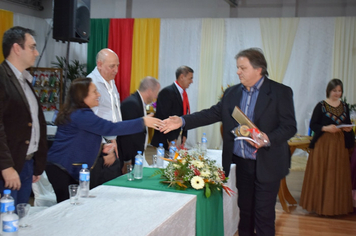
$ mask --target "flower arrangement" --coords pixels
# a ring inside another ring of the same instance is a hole
[[[158,169],[152,176],[159,175],[166,180],[160,181],[163,183],[168,183],[169,187],[173,186],[177,189],[184,190],[190,187],[197,189],[205,189],[205,195],[208,199],[210,197],[212,191],[221,191],[223,188],[230,197],[233,192],[229,187],[223,184],[226,183],[228,179],[225,174],[222,168],[218,167],[215,160],[206,159],[197,152],[189,152],[186,150],[181,150],[176,153],[174,160],[164,158],[164,160],[169,161],[168,166],[164,169]]]

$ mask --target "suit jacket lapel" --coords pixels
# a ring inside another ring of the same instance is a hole
[[[6,73],[8,74],[9,79],[13,84],[15,88],[16,88],[18,93],[24,102],[27,108],[28,112],[30,112],[30,109],[29,104],[27,100],[26,95],[25,95],[22,87],[15,75],[11,69],[5,61],[3,63],[5,66]]]
[[[144,112],[143,109],[144,109],[142,100],[140,95],[136,90],[136,93],[134,95],[136,99],[138,102],[140,109],[140,115],[141,113],[143,117],[144,116]]]
[[[266,76],[265,79],[260,89],[258,97],[256,103],[254,113],[254,123],[258,121],[259,117],[260,119],[262,115],[270,102],[271,99],[269,95],[271,91],[270,86],[270,81]]]

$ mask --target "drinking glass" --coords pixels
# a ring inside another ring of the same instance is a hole
[[[19,215],[19,227],[21,228],[25,228],[31,226],[28,224],[29,212],[31,205],[27,203],[20,203],[16,206],[18,217]]]

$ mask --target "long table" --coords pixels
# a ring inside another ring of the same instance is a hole
[[[156,191],[123,187],[111,186],[100,186],[89,191],[91,195],[97,196],[95,198],[81,199],[82,204],[75,206],[71,206],[68,201],[62,202],[30,217],[32,226],[30,229],[21,229],[19,235],[80,235],[78,233],[81,228],[86,228],[83,232],[87,235],[97,235],[101,234],[110,235],[115,231],[122,232],[118,235],[218,235],[233,236],[237,230],[238,217],[237,198],[237,194],[229,197],[224,191],[222,195],[223,203],[221,207],[221,200],[218,209],[220,219],[223,210],[223,227],[221,221],[217,224],[213,217],[209,219],[204,219],[196,215],[197,203],[197,195],[186,194],[186,191],[175,191],[171,192],[163,191]],[[236,165],[232,164],[227,186],[237,193],[236,186]],[[221,150],[208,150],[208,157],[217,161],[218,165],[222,165],[221,158]],[[139,226],[140,230],[131,228],[136,221],[140,222]],[[196,233],[196,224],[204,228]],[[115,222],[105,220],[108,216],[115,219]],[[211,231],[206,230],[207,225],[212,228],[218,228]],[[205,198],[207,207],[211,198],[207,199],[203,196]],[[161,185],[161,187],[166,189],[168,185]],[[136,180],[131,183],[140,184]],[[126,176],[122,176],[123,180],[126,180]],[[101,225],[102,221],[105,221],[102,228]],[[146,225],[140,225],[142,221]],[[145,181],[140,181],[145,185]],[[160,216],[155,216],[156,212]],[[132,209],[127,208],[133,206]],[[158,184],[159,181],[154,181]]]
[[[99,186],[89,191],[91,196],[96,196],[89,198],[80,198],[80,205],[71,205],[67,200],[30,216],[29,223],[31,227],[19,230],[19,236],[76,236],[80,235],[93,236],[101,235],[110,236],[140,236],[147,235],[151,236],[170,235],[184,235],[195,236],[195,220],[196,196],[187,194],[166,192],[151,191],[142,189],[106,186]]]

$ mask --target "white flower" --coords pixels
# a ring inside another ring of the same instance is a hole
[[[204,167],[204,163],[200,161],[196,160],[192,160],[194,161],[191,161],[191,164],[198,168],[203,168]]]
[[[205,186],[204,182],[203,178],[202,178],[198,176],[194,176],[191,180],[191,186],[195,189],[200,189],[204,188],[204,184]]]
[[[183,158],[180,160],[183,165],[186,163],[186,159],[184,158]]]
[[[180,168],[180,165],[176,164],[173,164],[174,167],[178,169]]]
[[[211,173],[210,172],[208,169],[205,169],[200,172],[200,176],[205,177],[209,177]]]

